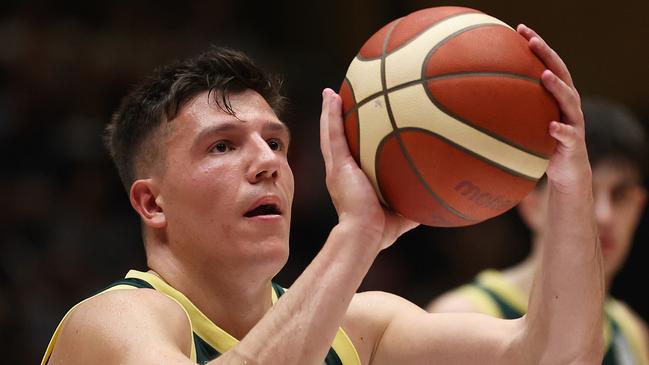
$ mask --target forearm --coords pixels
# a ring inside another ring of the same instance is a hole
[[[331,232],[323,248],[304,272],[274,306],[234,349],[218,359],[218,363],[249,364],[321,364],[341,323],[351,300],[379,251],[378,240],[357,230],[349,225],[339,224]]]
[[[604,283],[602,271],[602,260],[593,213],[593,201],[589,180],[583,182],[584,189],[580,192],[567,194],[559,190],[549,181],[549,207],[546,233],[541,242],[542,249],[541,262],[537,270],[526,321],[526,339],[533,351],[528,354],[537,357],[540,363],[570,363],[591,358],[597,359],[602,347],[602,309],[604,293]]]

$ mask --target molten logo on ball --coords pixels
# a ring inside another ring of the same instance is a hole
[[[458,7],[440,7],[421,10],[387,24],[367,41],[352,62],[341,88],[346,133],[351,152],[374,186],[382,202],[402,215],[423,224],[441,226],[458,226],[474,224],[504,212],[512,207],[529,192],[544,173],[556,143],[548,133],[548,125],[553,120],[559,120],[559,112],[555,101],[539,82],[545,67],[530,50],[526,40],[504,22],[473,9]]]
[[[477,205],[489,208],[498,212],[508,209],[513,206],[514,202],[507,200],[501,195],[493,196],[487,192],[482,192],[479,187],[468,181],[464,180],[455,186],[455,190],[460,194],[473,202]]]

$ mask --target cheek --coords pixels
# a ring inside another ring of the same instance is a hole
[[[621,232],[626,232],[628,235],[633,236],[643,214],[644,202],[637,201],[633,201],[623,206],[622,206],[614,212],[615,222],[615,226],[619,227]]]
[[[231,212],[236,209],[235,205],[239,187],[236,177],[237,173],[234,169],[220,168],[215,168],[211,169],[207,168],[201,170],[193,176],[192,182],[188,188],[193,196],[193,200],[197,207],[201,207],[201,210],[208,212]]]
[[[223,168],[199,168],[192,171],[182,168],[176,176],[180,177],[170,184],[170,194],[173,198],[173,206],[179,208],[176,213],[186,215],[188,219],[208,223],[222,217],[215,216],[222,212],[232,212],[237,192],[238,185],[234,179],[235,172],[231,169]]]
[[[631,248],[633,241],[639,218],[640,211],[636,209],[627,209],[623,210],[618,210],[614,215],[615,219],[610,226],[613,232],[615,242],[617,246],[614,255],[618,265],[621,264],[624,259],[627,255]]]
[[[289,167],[288,171],[289,179],[289,188],[291,201],[293,199],[294,189],[294,177],[292,173],[292,171]]]

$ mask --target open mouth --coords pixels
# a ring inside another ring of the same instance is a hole
[[[277,206],[273,204],[263,204],[245,213],[244,216],[250,218],[258,216],[271,215],[281,215],[281,212]]]
[[[606,237],[600,237],[600,243],[602,251],[605,254],[609,253],[609,252],[615,248],[615,244],[614,243],[610,238]]]

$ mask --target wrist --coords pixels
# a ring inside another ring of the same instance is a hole
[[[346,219],[341,216],[338,223],[332,230],[332,234],[340,235],[340,236],[345,237],[345,244],[354,246],[366,250],[379,252],[381,248],[381,244],[383,233],[381,229],[368,224],[366,221],[351,219]]]
[[[548,186],[551,192],[581,197],[592,195],[592,173],[590,169],[583,169],[585,170],[575,172],[571,175],[566,174],[557,176],[548,175]]]

